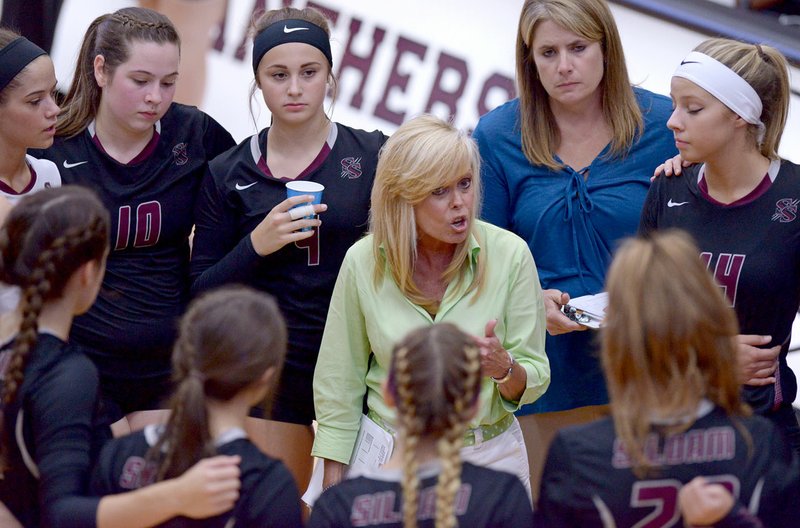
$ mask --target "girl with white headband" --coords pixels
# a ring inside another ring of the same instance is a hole
[[[744,400],[758,413],[770,418],[784,431],[795,449],[800,451],[800,430],[792,408],[797,388],[795,376],[786,362],[792,324],[800,302],[800,221],[797,214],[800,203],[800,170],[796,164],[778,158],[777,150],[787,117],[789,98],[788,68],[785,58],[775,49],[765,45],[752,45],[725,39],[711,39],[702,43],[680,63],[671,81],[671,95],[675,109],[668,123],[682,158],[693,163],[680,178],[657,178],[648,193],[639,228],[644,233],[671,226],[686,230],[696,239],[703,259],[737,313],[741,332],[738,338],[738,356]]]

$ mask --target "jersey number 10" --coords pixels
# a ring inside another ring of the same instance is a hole
[[[152,246],[158,243],[160,237],[162,221],[161,206],[159,201],[152,201],[139,204],[136,209],[135,222],[135,231],[132,228],[132,207],[128,205],[119,207],[117,235],[114,250],[122,250],[129,247],[132,229],[134,232],[133,248],[139,248]]]

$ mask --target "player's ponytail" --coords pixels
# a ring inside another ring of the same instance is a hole
[[[276,303],[271,296],[243,287],[229,287],[212,292],[199,298],[192,303],[180,323],[179,334],[173,353],[173,377],[176,389],[170,402],[171,416],[157,442],[148,452],[147,458],[158,466],[157,481],[179,476],[202,458],[215,454],[216,450],[209,421],[208,401],[226,402],[248,389],[264,382],[264,373],[274,368],[269,384],[274,387],[283,364],[287,339],[285,325]]]
[[[167,17],[155,11],[138,7],[122,8],[114,13],[101,15],[91,23],[83,39],[74,71],[72,83],[62,105],[62,111],[57,127],[58,136],[72,137],[82,132],[97,115],[102,93],[101,89],[97,84],[94,73],[94,60],[99,55],[103,55],[105,71],[112,77],[118,65],[125,63],[129,59],[130,46],[133,41],[180,44],[179,36],[172,23]]]
[[[395,351],[393,359],[393,367],[396,374],[396,402],[398,410],[398,420],[401,427],[399,434],[404,450],[402,489],[403,493],[403,518],[404,528],[412,528],[416,526],[419,487],[418,464],[416,449],[424,428],[424,421],[417,416],[415,399],[409,355],[409,348],[400,345]]]
[[[2,406],[7,406],[15,401],[24,379],[24,371],[37,340],[39,315],[47,302],[60,298],[67,283],[80,266],[92,260],[102,261],[108,246],[109,218],[106,209],[93,193],[85,188],[66,186],[41,191],[24,197],[11,211],[0,233],[0,282],[20,287],[22,291],[20,328],[3,373]],[[3,430],[3,466],[7,436]]]
[[[404,448],[404,469],[402,485],[404,528],[416,527],[419,486],[418,467],[416,448],[421,440],[436,440],[441,466],[436,489],[436,528],[449,528],[456,525],[455,499],[461,484],[461,463],[460,450],[469,420],[474,414],[475,406],[480,390],[480,370],[479,351],[470,337],[452,325],[446,323],[424,328],[411,333],[395,347],[390,368],[388,387],[397,404],[399,435]]]
[[[460,477],[462,463],[460,452],[469,418],[474,411],[473,406],[480,390],[480,364],[478,348],[466,336],[467,340],[460,344],[463,364],[456,366],[458,375],[446,380],[454,385],[444,391],[454,398],[447,422],[447,428],[438,442],[439,453],[442,469],[437,483],[436,520],[436,528],[451,528],[456,526],[455,509],[455,499],[461,483]]]

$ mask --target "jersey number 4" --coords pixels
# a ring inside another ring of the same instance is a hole
[[[320,259],[320,227],[314,228],[314,234],[309,238],[301,240],[295,242],[295,246],[300,249],[306,249],[308,253],[307,264],[309,266],[315,266],[319,265]]]
[[[140,203],[136,209],[135,219],[132,218],[132,207],[128,205],[119,208],[117,233],[115,250],[123,250],[130,246],[132,230],[134,234],[133,247],[138,248],[152,246],[158,243],[160,237],[162,222],[162,214],[160,202],[156,201]],[[131,224],[135,222],[135,227]]]

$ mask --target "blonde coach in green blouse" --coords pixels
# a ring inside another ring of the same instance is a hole
[[[312,454],[325,459],[324,488],[341,480],[356,441],[365,393],[371,419],[391,432],[394,416],[380,393],[394,345],[412,329],[445,321],[452,322],[474,337],[481,350],[482,387],[480,403],[463,443],[462,457],[473,463],[517,474],[529,489],[529,468],[523,440],[513,412],[542,395],[549,384],[549,364],[544,352],[545,315],[537,271],[527,245],[517,235],[475,219],[480,202],[480,158],[473,140],[453,127],[433,116],[422,116],[404,123],[387,142],[380,156],[372,196],[370,234],[350,248],[344,260],[332,298],[314,378],[314,395],[318,430]]]

